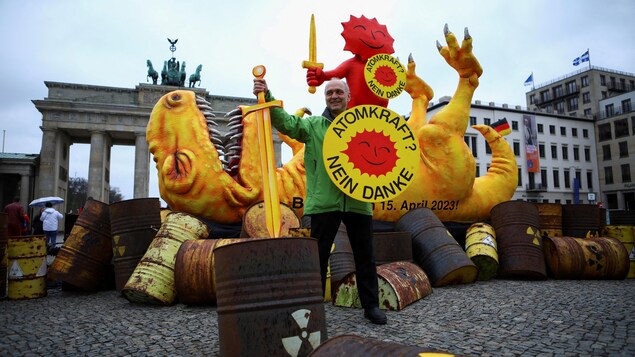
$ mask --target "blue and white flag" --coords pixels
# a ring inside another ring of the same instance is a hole
[[[533,72],[526,80],[524,83],[525,86],[529,85],[533,83]]]
[[[590,57],[589,50],[588,50],[584,53],[579,57],[578,57],[573,60],[573,64],[574,66],[578,66],[581,62],[588,62],[590,61]]]

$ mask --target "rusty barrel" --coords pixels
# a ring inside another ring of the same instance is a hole
[[[411,262],[402,261],[388,263],[377,266],[377,270],[379,293],[379,308],[387,310],[400,310],[424,297],[432,293],[432,288],[429,279],[421,267]],[[349,274],[339,281],[338,285],[334,287],[333,304],[339,306],[360,308],[362,307],[356,282],[356,276],[354,272]]]
[[[451,284],[473,283],[477,279],[478,269],[440,220],[436,216],[433,211],[427,208],[419,208],[410,211],[400,218],[394,227],[398,231],[408,232],[412,235],[413,258],[416,263],[422,267],[434,287],[439,287]]]
[[[321,343],[327,339],[327,334],[318,255],[317,239],[309,238],[277,238],[275,239],[257,239],[225,246],[215,249],[215,267],[217,286],[217,300],[218,330],[220,342],[220,356],[306,356]]]
[[[113,257],[116,287],[116,291],[121,291],[152,241],[161,225],[160,206],[160,202],[158,198],[140,198],[136,199],[126,200],[110,204],[110,219],[113,250]]]
[[[557,279],[625,279],[629,271],[629,262],[628,253],[622,243],[615,238],[607,237],[581,238],[567,236],[558,238],[548,238],[544,240],[545,257],[550,273]]]
[[[496,276],[499,266],[495,231],[491,225],[484,223],[474,223],[468,228],[466,238],[466,254],[474,263],[479,268],[478,280],[490,280]]]
[[[8,262],[8,298],[12,300],[19,300],[39,298],[47,296],[46,283],[47,268],[46,253],[46,237],[43,235],[35,235],[33,236],[13,236],[8,238],[7,250]]]
[[[176,297],[174,268],[176,259],[176,255],[182,243],[188,240],[203,239],[207,238],[209,233],[206,224],[190,214],[174,211],[168,214],[156,235],[122,290],[124,297],[132,303],[148,303],[162,305],[170,305],[174,303]]]
[[[556,237],[560,237],[563,235],[562,228],[562,205],[558,203],[534,203],[538,210],[539,218],[540,231],[542,236]]]
[[[498,276],[504,278],[517,278],[534,280],[547,279],[542,240],[539,227],[538,209],[534,204],[522,201],[506,201],[494,206],[491,211],[491,222],[496,234],[499,259],[499,265]]]
[[[635,278],[635,226],[630,226],[622,225],[624,226],[614,225],[608,225],[603,228],[602,237],[612,237],[617,239],[623,244],[627,251],[629,256],[629,272],[626,278]]]
[[[7,294],[7,282],[8,272],[7,268],[8,264],[8,257],[7,253],[8,241],[8,215],[5,213],[0,213],[0,299],[6,298]]]
[[[410,232],[373,232],[373,246],[376,264],[379,265],[392,262],[403,261],[408,261],[412,262],[413,258],[412,253],[412,238]]]
[[[96,291],[102,286],[112,269],[111,262],[113,255],[109,206],[102,202],[90,199],[86,202],[83,209],[64,244],[61,248],[49,269],[49,278],[62,281],[80,289],[88,291]]]
[[[224,239],[207,239],[187,240],[182,243],[176,255],[174,270],[174,277],[175,289],[179,302],[189,305],[216,305],[216,281],[214,271],[214,264],[215,260],[214,249],[227,245],[255,239],[257,238],[226,238]]]
[[[562,206],[562,230],[563,236],[583,238],[590,237],[596,237],[600,236],[603,227],[606,221],[606,217],[605,210],[594,204],[566,204]]]
[[[256,202],[247,208],[243,216],[242,228],[240,236],[243,237],[255,237],[259,238],[266,237],[270,237],[266,225],[266,212],[264,208],[264,202]],[[299,217],[297,215],[290,207],[283,203],[280,203],[281,224],[280,235],[282,237],[289,237],[289,229],[294,228],[298,228],[301,226]]]
[[[631,209],[632,210],[610,210],[609,214],[610,218],[610,225],[618,225],[635,226],[635,210]]]
[[[392,342],[388,342],[350,334],[343,334],[327,340],[310,354],[310,357],[351,357],[355,356],[364,357],[406,356],[419,357],[429,356],[458,356],[452,354],[429,348],[405,345]]]

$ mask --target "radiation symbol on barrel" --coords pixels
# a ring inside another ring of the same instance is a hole
[[[121,247],[119,244],[120,240],[120,236],[119,235],[115,235],[114,237],[113,235],[113,255],[117,257],[117,256],[122,257],[125,251],[126,247],[122,245]]]
[[[418,141],[403,117],[389,109],[373,105],[360,105],[345,111],[335,118],[325,134],[323,149],[323,157],[326,170],[330,179],[342,192],[355,199],[367,202],[380,202],[390,200],[402,193],[413,181],[419,159]]]
[[[282,338],[282,342],[285,349],[292,357],[297,357],[303,343],[306,341],[311,345],[312,349],[319,347],[321,336],[321,331],[309,332],[308,333],[307,328],[309,321],[311,311],[307,309],[301,309],[292,313],[291,316],[301,331],[299,335]]]
[[[533,241],[531,242],[535,245],[540,246],[540,242],[539,238],[542,236],[540,236],[540,232],[541,231],[532,229],[532,227],[528,227],[526,233],[531,236],[533,236]]]

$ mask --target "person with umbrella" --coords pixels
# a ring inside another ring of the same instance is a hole
[[[52,202],[45,202],[45,210],[41,213],[40,219],[43,223],[43,230],[47,240],[47,246],[50,248],[54,248],[57,240],[58,226],[58,221],[62,219],[63,215],[52,207]]]

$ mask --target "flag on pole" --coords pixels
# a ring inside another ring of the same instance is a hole
[[[533,83],[533,72],[526,80],[524,83],[525,86],[530,85]]]
[[[573,61],[573,65],[576,66],[577,66],[582,62],[590,62],[590,56],[588,48],[587,51],[583,53],[580,57],[576,57]]]
[[[507,120],[506,117],[495,122],[490,125],[495,131],[499,132],[502,137],[511,133],[511,129]]]

